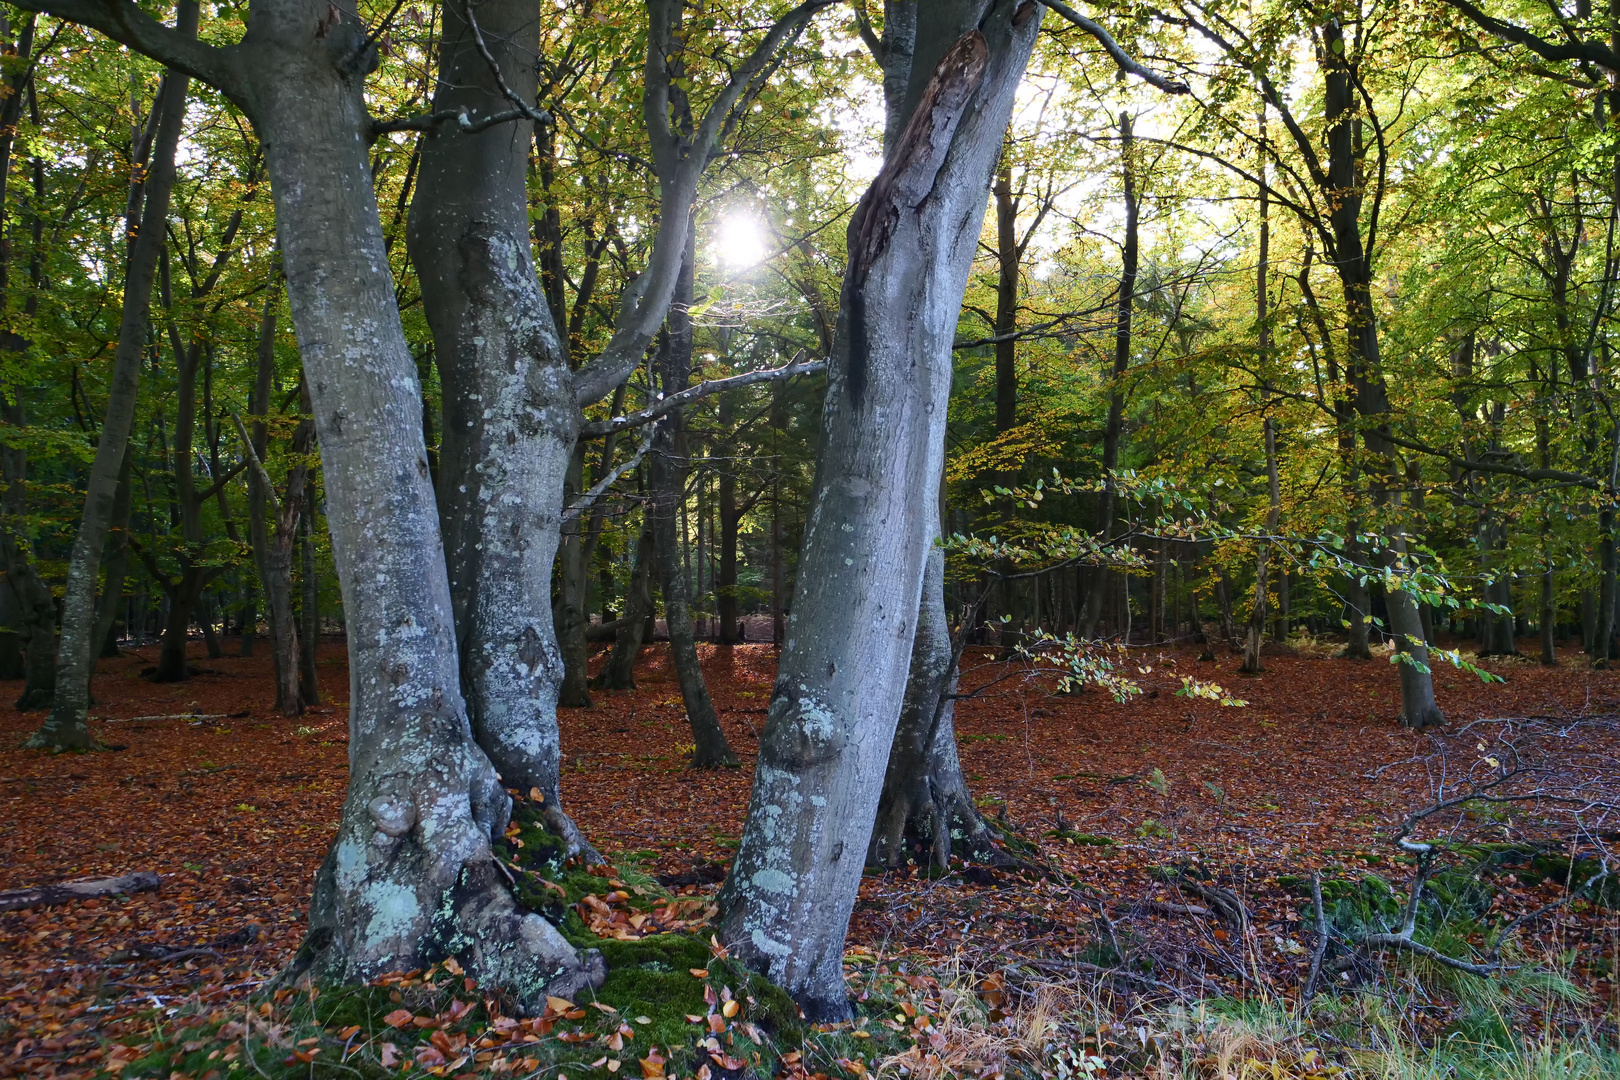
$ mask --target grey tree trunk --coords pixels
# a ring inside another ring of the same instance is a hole
[[[1119,121],[1125,217],[1121,275],[1116,310],[1115,345],[1103,450],[1103,489],[1099,494],[1098,536],[1104,543],[1110,540],[1114,526],[1117,498],[1112,474],[1117,467],[1123,433],[1124,377],[1128,368],[1132,345],[1132,322],[1139,255],[1139,210],[1134,167],[1134,136],[1130,112],[1121,111]],[[1121,579],[1105,566],[1092,569],[1092,581],[1080,620],[1080,638],[1094,638],[1102,606],[1114,583]]]
[[[633,559],[633,566],[623,611],[624,624],[616,633],[613,651],[602,673],[600,685],[609,690],[635,690],[634,666],[642,648],[644,631],[653,611],[651,592],[652,565],[656,558],[651,516],[639,535]]]
[[[301,716],[305,706],[300,685],[301,648],[293,599],[293,556],[298,537],[307,469],[301,458],[310,451],[314,433],[313,422],[307,418],[300,422],[292,441],[293,459],[282,496],[277,501],[273,481],[263,465],[269,446],[267,423],[274,372],[274,338],[279,297],[273,290],[265,305],[261,321],[255,383],[249,407],[254,419],[251,439],[256,466],[249,473],[249,531],[266,609],[276,687],[276,708],[282,716]]]
[[[917,481],[939,476],[952,371],[951,344],[1012,102],[1041,18],[1034,0],[954,0],[932,4],[918,28],[902,114],[909,117],[848,226],[849,254],[824,414],[816,478],[789,624],[759,754],[751,803],[739,851],[721,894],[721,937],[734,953],[784,987],[813,1022],[850,1017],[842,970],[843,946],[901,709],[929,545],[938,517],[936,485]]]
[[[1403,472],[1387,434],[1389,399],[1382,369],[1375,309],[1372,298],[1372,267],[1361,237],[1359,215],[1364,200],[1355,114],[1359,106],[1342,26],[1335,19],[1323,24],[1325,84],[1325,117],[1328,128],[1328,158],[1327,183],[1334,199],[1330,216],[1335,245],[1334,261],[1349,314],[1348,339],[1348,372],[1356,411],[1368,425],[1362,435],[1368,450],[1382,460],[1373,486],[1374,502],[1398,510],[1401,500],[1395,486]],[[1397,647],[1406,657],[1399,665],[1403,724],[1416,728],[1444,725],[1444,717],[1436,703],[1420,615],[1409,591],[1392,589],[1387,598]],[[1386,522],[1390,537],[1386,560],[1387,568],[1406,557],[1407,545],[1402,525],[1392,518]]]
[[[317,0],[270,0],[255,7],[241,62],[239,94],[266,148],[290,307],[299,340],[321,450],[326,497],[344,512],[329,519],[333,556],[343,594],[350,660],[350,784],[333,847],[317,876],[308,936],[289,974],[305,971],[353,980],[420,966],[453,952],[479,982],[505,987],[525,1007],[537,1007],[546,991],[571,994],[602,979],[601,965],[581,958],[543,917],[520,910],[492,864],[491,837],[503,831],[510,805],[493,766],[474,740],[461,691],[451,596],[422,427],[418,372],[401,327],[367,159],[368,121],[363,102],[364,26],[354,14]]]
[[[556,704],[571,708],[589,708],[591,704],[588,681],[589,652],[586,631],[588,624],[587,597],[589,586],[589,562],[587,552],[587,525],[581,514],[561,529],[555,558],[558,566],[558,588],[552,619],[563,665]],[[571,457],[565,460],[565,498],[578,498],[586,489],[584,478],[584,449],[582,445],[571,449]]]
[[[318,649],[320,636],[319,583],[314,539],[317,504],[311,479],[306,471],[302,486],[305,511],[301,516],[300,563],[301,602],[300,607],[301,625],[298,642],[299,672],[299,695],[305,707],[318,706],[320,702],[318,671]]]
[[[648,511],[652,518],[654,548],[672,656],[694,742],[692,768],[735,767],[739,762],[724,734],[701,672],[690,611],[690,585],[682,562],[678,518],[685,496],[687,452],[683,416],[677,411],[660,420],[651,450],[649,473],[651,497]],[[668,332],[659,352],[661,386],[666,396],[683,390],[690,376],[692,356],[692,325],[689,311],[693,295],[695,254],[693,232],[689,229],[687,246],[668,319]]]
[[[927,556],[907,682],[867,857],[868,864],[895,867],[909,859],[944,870],[953,854],[969,860],[1000,865],[1014,864],[1001,847],[1003,838],[985,822],[978,812],[960,766],[954,726],[954,708],[958,669],[944,603],[944,550],[933,546]]]
[[[560,793],[560,744],[556,712],[564,670],[551,609],[551,584],[567,475],[576,454],[579,415],[566,354],[536,276],[529,238],[527,175],[532,123],[519,120],[473,134],[449,124],[424,139],[408,234],[410,255],[421,276],[424,309],[433,332],[443,394],[439,504],[460,655],[461,680],[473,733],[508,787],[540,791],[547,824],[572,852],[596,855],[563,809]],[[510,107],[479,48],[464,8],[447,6],[435,108],[484,116]],[[512,91],[527,102],[535,99],[537,31],[533,7],[511,0],[492,0],[475,8],[479,26]]]
[[[93,640],[98,643],[98,656],[104,658],[116,657],[118,653],[116,641],[118,626],[125,614],[124,589],[127,577],[129,544],[128,529],[132,492],[130,476],[131,457],[127,448],[114,500],[108,540],[110,548],[107,552]]]
[[[175,155],[182,128],[189,78],[172,70],[163,79],[157,131],[145,185],[139,228],[127,254],[119,341],[115,353],[107,407],[89,477],[83,513],[71,553],[62,603],[61,632],[57,650],[54,694],[49,716],[25,745],[52,750],[85,750],[93,745],[87,722],[90,674],[101,641],[95,640],[97,580],[135,411],[140,367],[147,342],[148,312],[160,254],[165,241],[165,222],[175,176]],[[198,14],[197,0],[182,0],[178,8],[179,34],[195,38]]]

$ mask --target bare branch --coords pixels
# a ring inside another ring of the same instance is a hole
[[[575,520],[624,474],[637,466],[652,445],[657,429],[649,426],[635,454],[628,460],[612,470],[563,512],[559,523],[564,526]]]
[[[1524,46],[1549,61],[1574,61],[1594,64],[1620,74],[1620,58],[1615,51],[1601,45],[1577,40],[1561,45],[1550,42],[1519,26],[1499,20],[1485,13],[1467,0],[1443,0],[1487,32],[1507,42]]]
[[[1082,15],[1062,0],[1039,0],[1046,7],[1096,39],[1122,71],[1136,76],[1169,94],[1190,94],[1190,86],[1162,75],[1143,65],[1127,54],[1100,24]]]
[[[599,437],[648,423],[697,400],[715,394],[763,382],[789,378],[796,375],[816,373],[826,369],[826,361],[800,361],[804,354],[802,349],[797,357],[784,367],[750,372],[723,379],[705,381],[663,398],[652,405],[627,415],[584,425],[580,434],[582,438]]]
[[[280,505],[276,493],[274,481],[259,458],[244,424],[239,415],[233,411],[230,415],[243,442],[250,465],[263,484],[273,512],[279,517],[280,513]]]
[[[111,39],[184,74],[194,77],[216,88],[247,112],[242,73],[243,49],[242,45],[212,46],[195,39],[195,7],[192,12],[193,30],[189,35],[184,28],[172,28],[155,19],[130,0],[17,0],[15,7],[53,16],[94,29]],[[184,18],[186,5],[181,4],[181,13]]]

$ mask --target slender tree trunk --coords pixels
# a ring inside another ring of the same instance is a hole
[[[123,617],[126,604],[124,589],[128,571],[128,530],[132,492],[130,476],[131,456],[127,448],[115,496],[108,540],[110,545],[107,555],[101,594],[98,604],[94,641],[100,642],[99,657],[106,658],[117,657],[117,628]],[[54,657],[52,672],[54,678]]]
[[[652,613],[651,580],[652,565],[655,560],[653,530],[650,518],[641,531],[634,551],[633,566],[624,606],[625,625],[618,630],[611,656],[602,673],[600,686],[610,690],[635,690],[634,666],[642,648],[645,626]]]
[[[1262,671],[1261,648],[1268,618],[1268,572],[1269,542],[1262,540],[1257,546],[1255,593],[1248,626],[1242,669],[1243,673],[1256,674]],[[1268,416],[1263,422],[1264,442],[1268,484],[1268,507],[1265,522],[1268,535],[1276,535],[1280,518],[1280,490],[1274,419]]]
[[[691,766],[695,768],[733,767],[739,763],[725,736],[702,675],[692,624],[688,578],[683,565],[676,519],[684,502],[687,453],[682,415],[677,411],[660,420],[651,450],[649,470],[654,547],[672,655],[695,745]],[[667,336],[659,352],[661,384],[666,395],[680,391],[689,380],[692,354],[692,326],[689,312],[693,292],[695,252],[694,231],[689,231],[687,248],[669,315]]]
[[[1357,413],[1370,424],[1363,436],[1368,450],[1382,459],[1381,474],[1374,483],[1375,502],[1398,509],[1401,499],[1394,486],[1402,474],[1387,429],[1390,405],[1381,365],[1376,315],[1372,300],[1372,269],[1362,242],[1359,218],[1362,201],[1355,116],[1358,104],[1341,24],[1331,19],[1322,27],[1326,75],[1325,116],[1328,128],[1328,180],[1334,200],[1330,217],[1335,243],[1335,268],[1339,274],[1348,314],[1348,372]],[[1409,591],[1395,588],[1386,597],[1398,648],[1404,655],[1400,667],[1403,724],[1416,728],[1444,725],[1444,716],[1435,701],[1427,647],[1416,605]],[[1392,519],[1386,523],[1390,538],[1384,567],[1392,570],[1407,558],[1407,543],[1401,523]]]
[[[260,326],[255,383],[250,403],[253,450],[258,466],[249,470],[249,532],[266,609],[276,687],[276,709],[282,716],[301,716],[305,705],[300,688],[301,649],[293,599],[292,560],[302,508],[307,467],[301,458],[311,450],[313,421],[302,419],[292,441],[293,459],[280,505],[272,507],[273,483],[263,466],[269,447],[267,422],[275,365],[274,344],[279,297],[274,289],[265,303]]]
[[[1099,495],[1098,536],[1106,544],[1113,534],[1117,500],[1113,474],[1117,467],[1123,432],[1125,397],[1124,377],[1128,369],[1132,346],[1132,321],[1139,256],[1139,208],[1135,183],[1134,138],[1131,114],[1123,110],[1119,117],[1119,127],[1125,216],[1122,266],[1116,310],[1115,344],[1103,449],[1103,489]],[[1117,576],[1103,566],[1094,570],[1094,584],[1088,589],[1087,604],[1081,618],[1081,639],[1093,639],[1103,599],[1111,592],[1110,581]]]
[[[581,516],[562,526],[556,559],[558,566],[558,594],[554,612],[555,637],[559,644],[563,668],[562,679],[557,692],[557,705],[570,708],[591,708],[588,684],[589,647],[585,632],[589,621],[586,605],[589,582],[589,568],[586,550],[585,523]],[[564,492],[576,498],[584,491],[584,446],[574,447],[566,464]]]
[[[318,649],[320,638],[319,582],[314,538],[316,503],[307,473],[304,481],[305,511],[301,516],[300,573],[302,595],[300,612],[302,625],[298,636],[299,656],[299,695],[305,707],[319,706],[320,702],[318,671]]]
[[[719,625],[719,644],[732,646],[738,642],[739,603],[737,594],[738,572],[738,544],[741,521],[744,511],[739,509],[736,494],[736,478],[733,461],[727,460],[722,466],[718,486],[719,562],[716,580],[716,603]],[[725,457],[730,460],[733,448],[727,446]]]
[[[812,1022],[849,1018],[842,968],[844,944],[904,695],[929,541],[939,519],[935,484],[916,481],[940,475],[952,366],[950,349],[989,194],[988,184],[1041,16],[1035,2],[933,2],[918,32],[903,127],[848,226],[849,249],[813,494],[789,626],[766,724],[741,846],[721,894],[721,938],[733,953],[786,988]]]
[[[108,403],[88,481],[84,507],[69,562],[56,664],[54,695],[49,716],[28,741],[29,746],[53,750],[84,750],[93,745],[87,722],[91,665],[101,642],[94,640],[96,587],[105,540],[112,521],[118,483],[134,418],[139,374],[147,339],[148,312],[159,256],[165,241],[165,223],[175,175],[175,155],[183,123],[189,78],[171,70],[163,79],[158,127],[145,187],[139,228],[128,249],[119,340],[115,353]],[[197,0],[181,0],[178,18],[182,34],[195,37],[198,16]]]

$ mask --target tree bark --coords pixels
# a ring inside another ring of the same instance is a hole
[[[532,123],[524,120],[472,135],[447,125],[425,139],[408,237],[412,259],[421,274],[424,308],[433,332],[443,394],[440,505],[461,660],[461,679],[474,734],[508,787],[540,792],[547,825],[571,852],[599,859],[562,806],[557,705],[590,705],[584,682],[584,564],[564,557],[564,606],[582,625],[565,629],[551,612],[552,567],[557,556],[566,478],[578,481],[583,449],[576,447],[579,417],[567,355],[533,268],[529,235],[527,172]],[[465,109],[476,116],[509,108],[463,8],[447,6],[435,111]],[[534,100],[536,29],[533,10],[514,0],[493,0],[475,8],[480,28],[511,90],[526,101]],[[580,522],[565,529],[567,550],[580,554]],[[558,634],[581,654],[566,673]]]
[[[87,722],[91,668],[101,642],[94,640],[97,579],[135,411],[140,368],[147,342],[148,310],[165,235],[165,223],[175,176],[175,155],[183,124],[189,78],[172,70],[163,77],[157,132],[145,181],[139,228],[127,251],[119,342],[115,351],[108,403],[89,477],[83,513],[71,553],[62,604],[61,632],[57,650],[54,694],[49,715],[26,745],[55,751],[91,749],[93,742]],[[198,16],[197,0],[181,0],[178,10],[179,33],[194,39]]]
[[[788,630],[759,751],[754,787],[739,851],[721,894],[721,938],[737,956],[783,985],[812,1022],[849,1018],[842,969],[844,941],[883,784],[884,763],[899,719],[930,537],[938,522],[937,489],[916,479],[939,476],[952,370],[951,345],[1002,139],[1041,16],[1033,0],[954,0],[930,5],[929,19],[920,21],[904,113],[908,119],[848,226],[849,249],[811,506]]]
[[[1113,476],[1118,460],[1123,433],[1124,377],[1128,369],[1131,351],[1134,296],[1139,260],[1139,210],[1134,167],[1134,136],[1130,112],[1121,111],[1119,123],[1125,216],[1121,274],[1116,309],[1115,345],[1109,393],[1109,405],[1104,434],[1102,473],[1103,490],[1099,494],[1098,537],[1108,543],[1113,531],[1117,500]],[[1104,598],[1112,592],[1109,586],[1115,575],[1104,566],[1094,569],[1093,585],[1087,590],[1086,606],[1081,617],[1081,639],[1094,638]]]
[[[100,643],[98,656],[104,658],[117,657],[117,629],[125,614],[124,589],[128,572],[129,535],[128,531],[132,493],[130,474],[132,459],[127,447],[114,500],[108,540],[111,545],[106,557],[102,588],[99,600],[93,641]]]
[[[318,666],[318,649],[320,637],[319,581],[314,538],[317,504],[310,475],[306,472],[302,485],[304,493],[300,544],[301,626],[299,636],[299,696],[307,708],[321,704],[319,689]]]
[[[735,767],[739,762],[725,736],[703,678],[691,621],[689,584],[682,562],[676,518],[685,499],[686,452],[684,419],[678,410],[660,419],[652,446],[649,470],[654,547],[672,656],[694,742],[692,768]],[[660,381],[666,396],[684,389],[690,376],[692,353],[692,325],[690,315],[695,269],[695,232],[689,229],[687,247],[668,317],[668,333],[659,351]]]
[[[1372,268],[1363,245],[1359,218],[1362,202],[1356,111],[1359,107],[1342,27],[1335,19],[1323,24],[1325,83],[1325,118],[1328,129],[1328,184],[1334,197],[1330,218],[1335,244],[1334,262],[1344,294],[1348,319],[1348,371],[1356,412],[1370,424],[1362,436],[1369,451],[1382,459],[1382,474],[1374,480],[1373,492],[1376,503],[1399,510],[1400,496],[1393,488],[1402,474],[1387,429],[1390,406],[1381,364],[1376,314],[1372,299]],[[1410,593],[1396,588],[1386,597],[1398,649],[1405,655],[1399,665],[1403,724],[1416,728],[1444,725],[1444,715],[1436,704],[1420,616]],[[1390,536],[1385,562],[1386,569],[1394,568],[1407,557],[1407,545],[1402,525],[1393,518],[1386,523]]]
[[[1269,542],[1263,539],[1257,544],[1255,590],[1248,627],[1241,671],[1248,674],[1257,674],[1262,671],[1261,648],[1268,618],[1268,570]],[[1268,485],[1268,507],[1265,521],[1268,536],[1277,534],[1280,515],[1280,491],[1274,419],[1268,416],[1263,423],[1263,433]]]
[[[642,647],[645,628],[653,610],[651,591],[651,569],[655,559],[653,530],[650,518],[640,532],[634,554],[633,567],[625,598],[623,624],[616,634],[612,654],[602,672],[600,685],[607,690],[635,690],[634,666]]]
[[[251,439],[256,466],[249,471],[249,531],[266,608],[276,686],[276,707],[281,716],[300,716],[306,706],[300,685],[301,657],[300,638],[293,600],[293,554],[298,541],[308,467],[303,459],[310,451],[314,433],[314,423],[307,417],[301,420],[291,442],[292,459],[282,497],[276,500],[273,482],[264,466],[269,446],[268,418],[275,363],[274,340],[279,299],[274,290],[266,301],[260,325],[255,383],[249,407],[254,418]]]
[[[558,566],[558,590],[553,615],[555,633],[563,666],[561,680],[557,693],[557,705],[570,708],[591,708],[588,683],[589,650],[585,632],[588,622],[586,601],[589,585],[589,569],[586,551],[585,522],[581,516],[561,527],[556,558]],[[564,498],[576,498],[585,491],[584,470],[584,446],[574,447],[566,464]]]
[[[959,672],[944,603],[944,553],[936,546],[928,553],[906,688],[889,758],[867,857],[868,864],[896,868],[909,858],[943,871],[953,854],[967,860],[1000,865],[1013,864],[1001,847],[1002,838],[979,814],[960,766],[954,726],[954,700]]]
[[[364,26],[354,14],[315,0],[280,0],[256,6],[241,66],[242,98],[266,148],[288,296],[306,373],[329,503],[344,510],[329,519],[333,557],[342,589],[351,665],[349,787],[333,847],[317,875],[308,935],[287,976],[305,971],[352,981],[418,967],[453,953],[479,982],[507,989],[525,1008],[537,1008],[546,992],[570,994],[602,980],[601,966],[582,959],[544,918],[520,910],[492,864],[490,841],[504,830],[510,804],[493,767],[473,738],[460,685],[453,609],[422,425],[418,372],[401,327],[366,152],[370,124],[363,104]]]

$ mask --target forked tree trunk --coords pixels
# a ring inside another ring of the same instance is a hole
[[[931,4],[918,28],[906,99],[888,102],[908,119],[849,224],[849,250],[812,500],[792,610],[759,755],[753,792],[739,851],[721,894],[721,938],[734,954],[784,986],[812,1022],[850,1017],[842,970],[845,937],[870,838],[903,697],[930,538],[938,523],[937,488],[916,478],[939,476],[952,370],[951,347],[1002,138],[1040,20],[1035,0],[953,0]]]
[[[936,547],[928,553],[907,682],[867,857],[868,864],[897,867],[909,859],[944,871],[952,854],[973,861],[995,864],[1014,864],[1001,848],[1001,837],[980,816],[960,766],[954,726],[954,698],[959,673],[944,604],[944,551]]]
[[[490,761],[474,740],[461,690],[453,608],[421,420],[417,366],[404,338],[370,176],[363,88],[365,28],[356,16],[318,0],[280,0],[256,6],[239,69],[241,98],[265,146],[289,300],[312,400],[328,501],[344,511],[329,518],[333,556],[343,593],[351,665],[349,787],[333,846],[317,875],[308,935],[288,975],[305,971],[352,981],[421,966],[453,952],[477,981],[508,990],[526,1008],[538,1007],[547,991],[571,995],[604,976],[539,915],[522,912],[492,864],[491,839],[505,828],[510,802]]]
[[[50,714],[26,745],[51,750],[83,750],[93,746],[87,720],[90,672],[101,643],[95,639],[97,580],[135,411],[140,368],[147,342],[148,309],[165,234],[165,223],[175,175],[175,155],[182,128],[189,79],[171,70],[163,79],[157,132],[146,182],[139,229],[128,249],[119,340],[115,353],[108,403],[89,477],[83,512],[71,553],[62,604],[61,632],[57,650],[54,692]],[[181,0],[177,14],[182,34],[195,37],[198,14],[197,0]]]
[[[540,792],[547,823],[572,853],[595,854],[565,811],[560,798],[560,745],[556,712],[564,671],[551,609],[551,585],[567,474],[580,461],[575,445],[579,417],[565,351],[536,278],[528,232],[527,167],[532,124],[520,121],[470,135],[449,124],[423,140],[420,174],[409,225],[410,252],[421,276],[425,312],[433,332],[443,391],[440,510],[460,654],[461,681],[474,734],[508,787]],[[463,7],[447,6],[435,111],[466,110],[477,117],[510,108],[479,48]],[[529,102],[535,94],[535,12],[514,0],[494,0],[477,6],[476,17],[510,86]],[[575,616],[584,618],[582,587],[573,595]],[[579,545],[577,521],[569,542]]]

